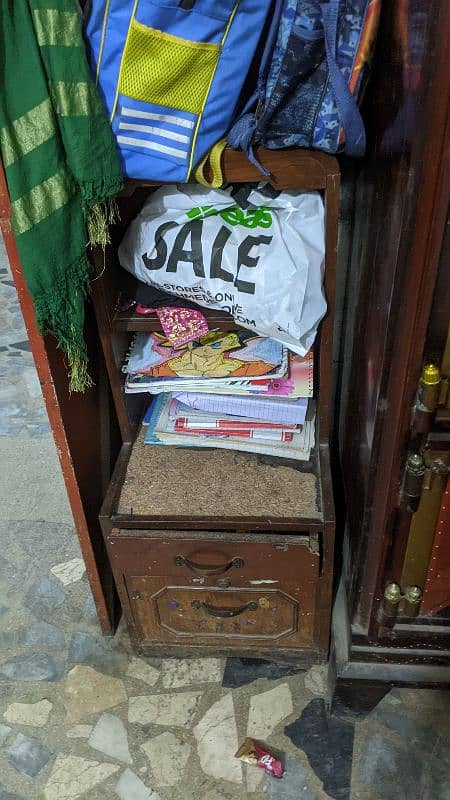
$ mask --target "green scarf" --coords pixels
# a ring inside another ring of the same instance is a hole
[[[122,175],[113,137],[95,86],[91,79],[82,36],[81,20],[74,0],[2,0],[0,14],[0,147],[12,208],[12,222],[27,286],[34,302],[37,321],[42,333],[52,332],[67,356],[71,391],[82,391],[91,384],[87,369],[87,354],[83,334],[85,297],[89,290],[89,266],[85,242],[106,244],[108,219],[111,215],[111,204],[100,206],[122,188]]]

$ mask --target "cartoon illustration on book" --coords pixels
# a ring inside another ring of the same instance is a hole
[[[214,330],[196,340],[176,349],[172,347],[171,342],[160,333],[143,334],[141,339],[134,345],[132,362],[127,368],[134,373],[155,377],[212,377],[216,378],[227,377],[247,377],[268,376],[280,366],[283,358],[283,347],[273,340],[261,337],[249,331],[227,331]]]

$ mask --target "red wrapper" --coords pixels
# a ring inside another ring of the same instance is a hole
[[[235,755],[235,757],[246,763],[254,765],[262,769],[277,778],[282,778],[284,773],[284,768],[282,762],[262,744],[248,737]]]

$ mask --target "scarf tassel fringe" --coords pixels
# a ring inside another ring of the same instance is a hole
[[[67,274],[71,277],[62,281],[51,289],[35,298],[36,315],[38,326],[42,334],[49,333],[54,335],[57,341],[58,348],[62,349],[67,356],[69,376],[69,392],[83,392],[94,384],[88,372],[88,357],[83,335],[84,301],[90,290],[89,275],[89,264],[85,254],[72,265]]]

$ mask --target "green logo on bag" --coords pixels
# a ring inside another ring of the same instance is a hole
[[[209,205],[196,207],[186,212],[189,219],[203,219],[215,215],[219,215],[222,219],[233,227],[239,225],[251,229],[258,228],[269,228],[272,224],[272,216],[268,207],[262,206],[255,209],[244,210],[236,206],[220,211]]]

